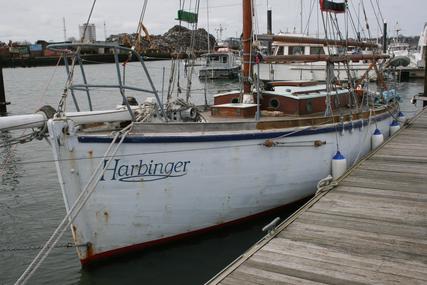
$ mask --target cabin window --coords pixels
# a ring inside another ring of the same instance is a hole
[[[307,113],[312,113],[313,111],[313,102],[310,100],[309,100],[306,105],[306,109]]]
[[[277,55],[284,55],[284,46],[280,46],[278,49]]]
[[[270,100],[269,103],[269,107],[276,109],[280,106],[280,104],[278,100],[274,98]]]
[[[325,54],[323,47],[310,47],[310,54],[312,55],[316,55]]]
[[[227,56],[222,56],[221,59],[222,64],[223,63],[227,63]]]
[[[212,57],[208,58],[208,63],[209,61],[214,62],[219,62],[220,59],[219,56],[210,56]]]
[[[239,98],[233,98],[231,101],[231,103],[239,103]]]
[[[289,46],[289,49],[288,54],[291,55],[303,55],[304,53],[304,46]]]

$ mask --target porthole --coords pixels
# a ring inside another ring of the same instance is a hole
[[[269,101],[269,106],[272,108],[277,109],[280,105],[279,101],[276,99],[274,98]]]

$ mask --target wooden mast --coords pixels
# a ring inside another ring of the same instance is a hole
[[[243,89],[244,93],[250,93],[251,89],[251,85],[249,81],[250,72],[251,68],[251,59],[250,55],[251,51],[252,35],[252,9],[251,0],[243,0],[243,37],[242,35],[243,49]]]

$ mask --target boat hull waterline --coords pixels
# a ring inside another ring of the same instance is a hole
[[[83,264],[105,257],[196,233],[251,216],[294,202],[314,194],[317,182],[331,173],[331,159],[337,151],[336,140],[338,136],[340,150],[351,165],[371,149],[371,135],[377,127],[387,136],[392,118],[390,109],[368,119],[362,119],[340,124],[332,124],[309,128],[290,128],[269,130],[235,131],[231,134],[196,132],[178,136],[174,133],[152,134],[130,134],[123,142],[107,167],[90,198],[73,222],[72,231],[75,244],[89,244],[89,247],[77,247],[79,258]],[[112,139],[111,135],[82,134],[73,131],[73,125],[61,120],[49,120],[48,127],[65,205],[68,212],[101,160],[105,165],[108,158],[102,158]],[[265,146],[266,138],[282,143],[280,147]],[[313,146],[315,141],[327,142],[320,146]],[[68,132],[63,131],[66,126]]]

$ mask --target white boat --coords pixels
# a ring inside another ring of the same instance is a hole
[[[399,34],[401,30],[397,21],[396,24],[395,29],[396,35],[395,37],[390,44],[387,49],[387,53],[393,56],[399,57],[403,56],[408,57],[409,53],[410,47],[408,43],[402,42],[399,40],[400,34]]]
[[[238,77],[241,67],[238,57],[235,53],[227,49],[228,50],[220,50],[216,52],[212,53],[204,54],[203,56],[205,59],[205,65],[200,68],[199,73],[199,78],[216,79],[234,79]]]
[[[60,226],[70,225],[78,256],[82,264],[206,231],[270,211],[314,194],[317,183],[331,173],[332,158],[343,159],[343,154],[347,159],[347,166],[351,165],[371,149],[371,135],[381,132],[386,138],[389,134],[389,127],[398,111],[398,104],[392,96],[386,100],[380,95],[377,99],[383,100],[383,104],[374,104],[374,95],[359,89],[357,93],[335,84],[319,85],[312,82],[275,82],[263,91],[255,92],[248,80],[250,67],[249,52],[251,42],[244,43],[243,63],[244,90],[216,95],[210,110],[204,112],[182,99],[164,105],[160,100],[143,60],[142,68],[150,83],[150,88],[141,88],[128,85],[121,81],[120,65],[117,59],[120,52],[131,52],[140,58],[132,49],[114,46],[119,86],[86,83],[85,75],[83,84],[73,83],[71,76],[57,109],[44,108],[37,114],[0,119],[0,130],[29,127],[40,128],[39,135],[47,129],[67,214]],[[116,87],[115,92],[124,103],[115,110],[66,112],[65,100],[82,94],[90,96],[90,92],[97,87],[105,89]],[[243,38],[251,38],[251,0],[243,0],[244,21]],[[146,100],[143,104],[132,103],[125,95],[124,89],[153,94],[155,98]],[[53,49],[80,50],[77,44],[52,45]]]
[[[417,50],[417,51],[410,54],[411,61],[411,65],[415,66],[419,68],[425,68],[425,61],[424,56],[425,50],[427,47],[427,23],[425,23],[424,28],[420,36],[418,45]]]

